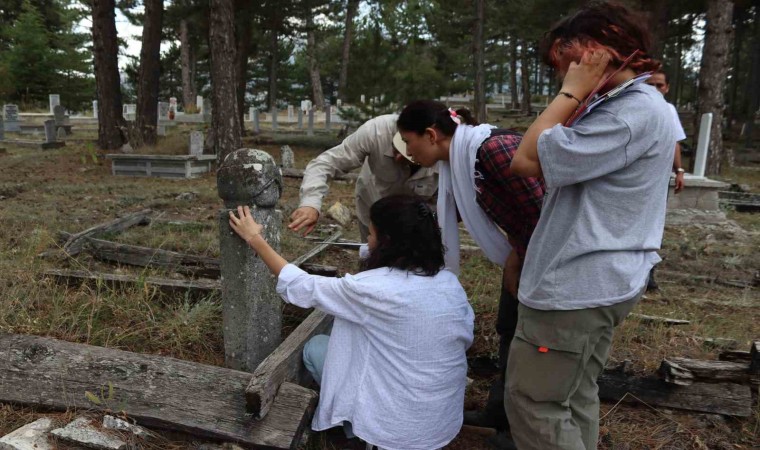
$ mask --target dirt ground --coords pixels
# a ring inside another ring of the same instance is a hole
[[[110,162],[86,139],[57,150],[42,151],[3,145],[0,163],[0,331],[33,334],[132,351],[165,355],[221,366],[224,357],[219,299],[212,297],[196,303],[178,302],[150,289],[115,290],[84,286],[67,289],[39,275],[47,268],[68,268],[177,277],[157,270],[115,266],[94,260],[85,253],[74,258],[38,255],[59,246],[58,231],[75,232],[148,207],[162,220],[146,227],[137,227],[105,239],[207,256],[218,256],[217,213],[222,205],[216,194],[216,181],[213,173],[191,180],[170,180],[111,176]],[[751,341],[760,339],[760,295],[757,287],[760,271],[760,214],[726,212],[727,219],[713,225],[687,220],[667,225],[658,270],[659,292],[648,294],[634,312],[690,320],[688,325],[672,327],[646,325],[632,317],[617,330],[609,366],[630,359],[637,374],[652,374],[665,356],[716,359],[720,349],[705,346],[705,337],[736,339],[739,351],[748,349]],[[760,447],[760,410],[755,401],[752,418],[737,418],[669,410],[634,401],[630,403],[602,404],[600,449],[747,449]],[[494,328],[500,280],[499,270],[476,253],[466,255],[461,279],[476,312],[476,339],[467,356],[481,365],[469,374],[474,381],[466,395],[467,408],[482,407],[493,372],[482,368],[495,358],[498,340]],[[48,412],[0,404],[0,436]],[[485,449],[490,430],[464,427],[448,449]],[[356,271],[357,262],[354,252],[332,247],[312,262],[337,265],[342,273]],[[339,433],[312,433],[307,449],[341,449],[355,445],[340,438]],[[725,177],[760,193],[760,167],[730,170]],[[312,248],[312,243],[284,230],[281,249],[289,260]],[[334,181],[324,207],[339,201],[353,209],[353,185]],[[299,180],[286,178],[280,206],[285,219],[297,205]],[[150,444],[149,448],[195,448],[192,437],[169,434]],[[161,152],[174,152],[186,144],[188,129],[180,128],[162,142]],[[302,168],[323,149],[295,145],[296,166]],[[290,332],[307,312],[286,307],[284,334]],[[749,286],[737,287],[710,282],[706,277],[741,281]],[[279,160],[279,145],[256,145]],[[356,222],[346,228],[344,238],[358,239]],[[72,411],[53,414],[61,422],[72,417]]]

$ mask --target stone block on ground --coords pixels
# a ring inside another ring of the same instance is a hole
[[[62,141],[66,139],[66,135],[65,128],[63,127],[58,127],[56,133],[56,139],[60,141]]]
[[[147,438],[152,434],[144,428],[137,425],[135,425],[124,420],[110,415],[105,415],[102,422],[103,428],[112,430],[127,431],[140,438]]]
[[[352,218],[352,214],[351,210],[340,202],[337,202],[328,209],[327,216],[335,220],[340,224],[345,227],[350,223]]]
[[[293,168],[295,164],[294,163],[294,153],[292,149],[291,149],[289,145],[285,145],[281,147],[281,167],[286,168]]]
[[[53,421],[49,418],[45,417],[23,426],[6,435],[0,439],[0,450],[53,450],[53,446],[48,439],[48,433],[53,427]]]
[[[84,446],[89,448],[105,450],[123,450],[127,448],[127,444],[123,441],[100,430],[92,423],[91,419],[84,417],[79,417],[64,427],[51,431],[51,434],[65,441]]]

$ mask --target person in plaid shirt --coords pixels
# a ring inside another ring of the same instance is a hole
[[[504,379],[509,346],[514,336],[517,322],[517,289],[523,262],[532,233],[539,219],[545,188],[541,178],[516,176],[509,168],[522,138],[519,133],[496,129],[488,125],[478,125],[467,109],[451,110],[440,102],[422,100],[408,104],[401,113],[397,123],[401,139],[406,147],[399,150],[424,167],[439,166],[439,192],[438,205],[439,221],[447,248],[447,267],[457,272],[458,266],[458,239],[445,237],[457,233],[456,218],[453,224],[445,217],[459,217],[489,259],[503,267],[502,287],[496,329],[500,336],[499,355],[500,379],[493,382],[485,411],[467,411],[463,419],[466,424],[492,427],[505,432],[497,434],[495,445],[510,449],[511,442],[506,436],[509,426],[504,408]],[[453,201],[454,212],[447,212],[446,200]]]

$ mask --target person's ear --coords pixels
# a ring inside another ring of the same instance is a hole
[[[429,127],[425,129],[425,138],[429,140],[430,144],[433,145],[437,142],[438,138],[438,134],[436,129],[432,127]]]

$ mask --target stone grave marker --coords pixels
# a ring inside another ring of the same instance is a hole
[[[299,108],[297,112],[297,126],[299,130],[302,130],[303,128],[303,110],[302,110]]]
[[[56,127],[55,120],[44,120],[45,140],[46,143],[51,143],[56,141]]]
[[[0,113],[0,141],[4,140],[4,129],[5,131],[4,121],[2,116]]]
[[[209,99],[203,99],[203,115],[204,121],[208,122],[211,120],[212,110],[211,103]]]
[[[293,105],[288,105],[287,108],[287,116],[289,121],[293,121],[291,120],[294,119],[295,116],[294,109]]]
[[[20,126],[18,114],[18,106],[14,104],[5,104],[4,107],[5,127],[5,131],[17,132],[20,131]]]
[[[170,104],[167,102],[158,102],[158,120],[169,120],[169,114]]]
[[[314,110],[313,108],[308,110],[308,124],[307,135],[313,135],[314,133]]]
[[[254,117],[254,113],[255,107],[251,106],[252,107],[249,107],[248,121],[254,122],[253,121]]]
[[[54,115],[54,107],[60,105],[60,95],[58,94],[50,94],[49,97],[49,101],[50,113]]]
[[[196,95],[196,108],[198,113],[201,114],[203,113],[203,108],[205,103],[204,100],[203,96],[198,95],[197,97]]]
[[[285,145],[281,147],[281,167],[285,169],[294,167],[294,153],[292,149],[291,149],[289,145]]]
[[[330,130],[331,126],[331,111],[332,107],[328,101],[325,105],[325,128],[326,130]]]
[[[229,226],[229,211],[236,211],[239,205],[250,205],[254,220],[263,226],[262,234],[271,247],[279,252],[281,216],[275,209],[282,190],[282,180],[280,170],[271,156],[264,151],[244,148],[231,153],[225,158],[217,172],[217,187],[219,195],[225,203],[219,214],[220,246],[220,264],[222,284],[223,325],[226,366],[233,369],[253,372],[263,360],[275,350],[281,341],[282,302],[276,291],[276,279],[247,243],[234,233]]]
[[[98,102],[99,101],[96,100],[92,101],[93,114],[93,118],[97,119],[98,117]]]
[[[56,134],[56,140],[61,141],[65,141],[66,137],[66,133],[64,128],[62,127],[57,127]]]
[[[704,113],[701,118],[699,130],[694,168],[694,175],[698,177],[704,177],[707,165],[707,158],[709,150],[711,128],[713,117],[712,113]]]
[[[56,127],[57,126],[61,126],[65,125],[66,114],[65,113],[65,108],[61,105],[56,105],[53,109],[53,113]]]
[[[366,99],[364,94],[363,93],[360,97],[361,104],[362,102],[363,104],[366,103],[365,100]]]
[[[203,153],[203,149],[204,137],[203,132],[199,131],[191,131],[190,136],[189,155],[200,155]]]
[[[165,125],[157,125],[156,130],[157,128],[157,136],[165,137],[167,134]]]

